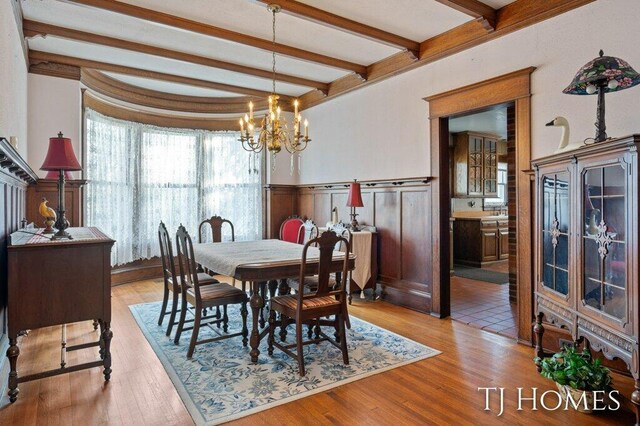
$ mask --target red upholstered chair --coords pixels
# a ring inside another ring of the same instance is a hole
[[[282,224],[280,228],[280,240],[298,244],[302,244],[303,233],[301,233],[301,229],[304,225],[304,221],[298,216],[294,215],[286,219]]]

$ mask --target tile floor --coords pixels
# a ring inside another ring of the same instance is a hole
[[[509,337],[517,338],[516,321],[516,304],[509,304],[508,284],[502,285],[463,278],[453,276],[451,280],[451,316],[454,320],[463,322],[471,326]],[[492,265],[490,269],[502,272],[509,270],[506,262]]]

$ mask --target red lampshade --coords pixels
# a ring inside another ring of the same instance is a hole
[[[360,183],[354,181],[351,185],[349,190],[347,202],[346,207],[363,207],[363,203],[361,194],[361,190]]]
[[[62,133],[60,132],[57,137],[53,137],[49,139],[49,148],[45,159],[40,169],[42,170],[55,171],[61,170],[76,171],[82,169],[73,150],[73,147],[70,138],[64,138]]]
[[[51,170],[46,174],[45,179],[52,179],[57,180],[59,176],[59,171],[55,171]],[[67,181],[73,179],[73,177],[70,171],[65,170],[64,172],[64,176]]]

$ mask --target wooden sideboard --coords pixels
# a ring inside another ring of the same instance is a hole
[[[482,267],[488,264],[498,261],[508,259],[509,255],[509,239],[508,218],[499,216],[487,216],[483,217],[455,217],[453,224],[453,254],[454,262],[458,264],[467,265],[475,267]]]
[[[56,210],[58,206],[58,193],[57,180],[53,179],[39,179],[27,188],[27,203],[26,218],[29,223],[33,222],[38,226],[43,226],[44,219],[38,212],[38,208],[43,197],[49,201],[48,206]],[[68,180],[65,184],[65,205],[66,209],[65,216],[72,227],[80,227],[84,225],[82,214],[82,192],[87,180]]]
[[[109,381],[111,373],[110,343],[112,335],[110,327],[111,319],[111,289],[110,256],[114,241],[95,228],[71,228],[67,230],[75,239],[51,241],[49,237],[43,237],[37,228],[25,228],[11,234],[8,249],[8,302],[7,306],[9,346],[7,353],[10,365],[8,393],[11,403],[17,399],[19,383],[93,367],[103,366],[105,380]],[[19,377],[17,369],[17,362],[20,351],[18,344],[18,334],[26,330],[66,324],[87,320],[97,321],[101,329],[100,337],[96,342],[74,346],[63,345],[61,368]],[[64,360],[64,352],[83,348],[99,346],[100,359],[78,365],[66,366]]]
[[[534,302],[536,346],[536,356],[543,357],[547,355],[543,347],[545,329],[564,329],[570,336],[571,340],[603,355],[609,360],[618,359],[624,362],[635,380],[635,388],[630,398],[636,413],[636,425],[640,420],[640,277],[638,256],[640,221],[640,180],[638,151],[640,147],[640,135],[633,135],[546,157],[532,162],[533,167],[536,171],[535,270],[535,291]]]

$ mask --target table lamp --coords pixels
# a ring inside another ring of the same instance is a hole
[[[352,219],[351,225],[353,231],[358,231],[358,222],[356,219],[356,207],[363,207],[363,203],[361,193],[361,188],[360,184],[355,179],[350,185],[346,207],[347,206],[351,208],[351,213],[350,215]]]
[[[607,139],[605,120],[605,93],[623,90],[634,86],[640,84],[640,75],[625,61],[616,57],[606,56],[600,49],[599,56],[583,66],[578,72],[569,86],[562,91],[566,94],[583,95],[591,95],[598,93],[596,131],[595,142],[601,142]]]
[[[49,139],[49,145],[47,154],[40,170],[49,171],[58,171],[58,199],[57,218],[54,226],[58,231],[52,237],[52,239],[73,239],[65,230],[69,226],[65,216],[64,191],[65,193],[65,172],[76,171],[82,170],[73,150],[71,139],[63,137],[62,132],[59,132],[57,137],[53,137]]]

